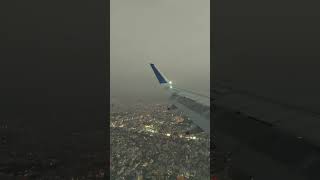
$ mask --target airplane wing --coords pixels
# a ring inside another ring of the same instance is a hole
[[[151,63],[150,65],[153,71],[161,86],[169,92],[170,96],[169,100],[172,103],[181,110],[198,126],[204,131],[208,133],[210,133],[210,97],[189,90],[183,89],[178,87],[169,80],[157,69],[155,65]]]

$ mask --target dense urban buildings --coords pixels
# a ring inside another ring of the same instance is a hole
[[[210,177],[209,154],[210,148],[208,135],[204,132],[188,133],[192,127],[191,121],[181,113],[169,110],[166,105],[145,105],[142,104],[134,106],[130,110],[123,111],[119,110],[112,104],[110,129],[111,143],[111,179],[131,179],[135,177],[141,176],[145,179],[163,178],[164,179],[176,179],[179,175],[189,179],[207,179]]]

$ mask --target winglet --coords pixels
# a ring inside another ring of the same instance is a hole
[[[158,69],[157,69],[153,63],[150,63],[150,65],[154,73],[160,84],[167,84],[168,82],[167,78],[163,75],[162,75]]]

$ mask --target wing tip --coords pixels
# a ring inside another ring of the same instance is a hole
[[[153,63],[150,63],[150,65],[154,73],[160,84],[166,84],[169,82],[167,80],[161,72],[160,74],[160,72]]]

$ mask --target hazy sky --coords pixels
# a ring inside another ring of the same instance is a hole
[[[148,64],[150,62],[155,63],[162,72],[179,87],[186,88],[209,95],[210,81],[210,1],[209,0],[111,0],[110,25],[110,39],[111,89],[111,96],[122,101],[131,102],[140,99],[150,102],[159,102],[164,100],[164,94],[159,86],[157,81]]]

